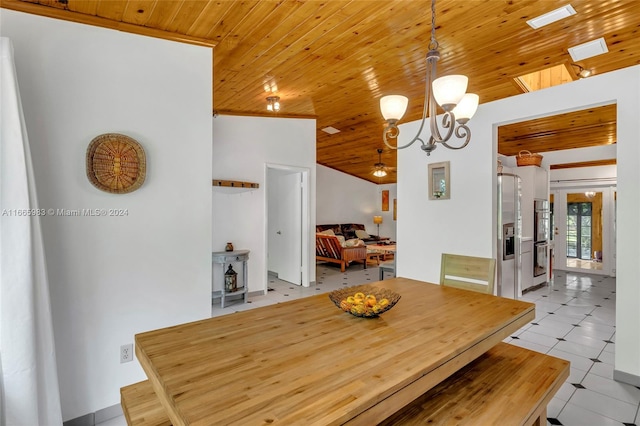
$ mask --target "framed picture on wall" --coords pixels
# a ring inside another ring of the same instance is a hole
[[[397,220],[397,199],[394,199],[393,202],[393,220]]]
[[[450,199],[450,194],[451,190],[450,183],[450,174],[449,167],[450,163],[448,162],[433,163],[428,165],[428,177],[429,199],[432,200],[439,200]]]
[[[382,193],[382,206],[381,210],[384,211],[389,211],[389,190],[383,190]]]

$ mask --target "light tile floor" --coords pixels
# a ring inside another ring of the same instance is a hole
[[[588,260],[584,260],[572,258],[567,258],[567,267],[576,268],[596,270],[602,270],[603,266],[602,261]],[[587,272],[589,271],[584,271]]]
[[[615,322],[616,278],[554,270],[554,279],[550,285],[525,294],[522,299],[536,304],[536,320],[521,329],[510,338],[504,340],[510,343],[571,361],[571,375],[548,406],[548,425],[583,426],[640,425],[640,388],[614,381],[613,376],[616,333]]]
[[[615,343],[615,278],[554,270],[554,281],[549,285],[525,294],[522,299],[536,304],[536,320],[505,340],[509,343],[571,361],[571,375],[548,406],[548,425],[583,426],[627,426],[640,425],[640,388],[612,381]],[[217,300],[212,306],[212,317],[282,302],[377,280],[379,271],[375,265],[371,265],[365,270],[359,265],[353,265],[343,274],[337,266],[320,264],[317,268],[317,281],[309,288],[299,287],[273,277],[269,277],[269,290],[266,295],[249,296],[249,303],[233,302],[222,310]],[[127,425],[122,416],[99,426],[120,426]]]

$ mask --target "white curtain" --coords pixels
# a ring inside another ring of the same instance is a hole
[[[3,425],[53,426],[62,424],[50,302],[45,261],[32,163],[17,81],[12,44],[8,38],[2,37],[0,41],[0,298],[0,387],[1,404],[0,421]]]

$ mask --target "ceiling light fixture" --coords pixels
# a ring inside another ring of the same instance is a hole
[[[378,149],[379,159],[378,163],[374,164],[375,169],[373,173],[374,176],[379,177],[385,177],[387,174],[384,163],[382,163],[381,158],[382,149]]]
[[[331,126],[327,126],[329,127],[322,128],[321,130],[326,133],[331,135],[336,134],[340,132],[340,130],[335,128]]]
[[[574,62],[578,62],[595,56],[601,55],[608,52],[608,49],[605,38],[603,37],[575,46],[569,48],[568,51],[571,57]]]
[[[592,75],[592,70],[590,69],[586,69],[581,66],[577,64],[570,64],[573,66],[578,68],[579,70],[577,74],[576,75],[581,79],[587,78],[588,77]]]
[[[534,29],[538,29],[542,27],[566,18],[576,14],[575,9],[569,4],[537,17],[526,21],[528,25]]]
[[[479,99],[477,94],[466,93],[468,78],[463,75],[452,75],[436,78],[436,63],[440,59],[439,46],[435,36],[435,0],[432,0],[431,11],[432,15],[431,26],[431,38],[427,55],[425,98],[421,125],[415,137],[408,144],[401,146],[397,146],[397,138],[399,134],[398,122],[407,110],[408,98],[401,95],[393,95],[385,96],[380,99],[381,112],[387,124],[383,133],[383,138],[386,145],[393,149],[403,149],[408,147],[418,140],[422,143],[421,149],[429,155],[437,147],[437,142],[450,149],[462,149],[470,142],[471,133],[466,124],[471,118],[477,109]],[[427,115],[427,111],[429,112],[431,135],[426,144],[420,137]],[[445,110],[441,125],[447,130],[444,137],[440,132],[437,120],[437,108],[436,103]],[[453,134],[455,128],[456,138],[465,139],[462,145],[455,147],[447,144]],[[390,144],[388,139],[396,139],[396,146]]]
[[[276,112],[280,110],[280,105],[279,100],[281,99],[277,96],[271,96],[266,98],[267,102],[267,110],[270,111],[276,111]]]

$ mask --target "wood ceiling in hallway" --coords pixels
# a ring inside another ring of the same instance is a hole
[[[317,119],[317,163],[377,183],[394,183],[397,175],[393,169],[385,178],[376,178],[371,174],[378,159],[377,148],[385,148],[382,140],[383,120],[379,110],[379,97],[397,92],[410,97],[409,108],[402,122],[419,119],[422,112],[425,64],[431,28],[430,2],[411,0],[307,0],[268,0],[246,1],[206,0],[0,0],[1,7],[67,20],[213,47],[213,110],[220,114],[296,117],[309,117]],[[437,0],[437,36],[442,57],[438,65],[438,75],[461,73],[469,76],[469,91],[479,94],[481,104],[523,93],[514,78],[559,64],[577,73],[567,49],[603,36],[608,46],[608,53],[581,61],[577,65],[601,74],[640,63],[640,9],[636,0]],[[570,3],[578,14],[536,30],[531,29],[525,21]],[[519,135],[518,148],[541,152],[537,145],[527,145],[525,134],[532,133],[531,141],[541,141],[545,135],[527,124],[510,129]],[[552,142],[556,150],[574,146],[585,134],[570,132]],[[266,97],[270,95],[279,95],[282,108],[277,114],[266,111]],[[545,123],[548,132],[560,131],[566,124],[566,117],[557,116]],[[396,166],[396,152],[384,149],[381,160],[389,166]],[[595,127],[588,133],[598,140],[610,140],[609,126],[601,126],[603,133],[598,137]],[[330,136],[320,130],[330,125],[341,132]],[[606,109],[595,109],[590,115],[607,113]],[[598,119],[608,123],[608,115]]]

